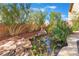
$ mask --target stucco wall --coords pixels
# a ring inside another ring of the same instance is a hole
[[[79,13],[79,3],[74,3],[71,11],[69,11],[68,16],[68,20],[72,20],[73,18],[74,15],[75,17],[74,13]]]
[[[74,3],[71,9],[71,11],[69,11],[68,16],[68,22],[69,26],[72,26],[73,25],[72,20],[76,20],[77,16],[79,17],[78,12],[79,14],[79,3]]]

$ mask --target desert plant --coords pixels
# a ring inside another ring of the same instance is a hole
[[[73,20],[73,24],[72,29],[74,31],[78,31],[79,29],[79,20]]]
[[[30,4],[2,4],[0,5],[0,12],[2,13],[0,15],[2,16],[2,22],[7,25],[8,28],[8,31],[10,35],[14,36],[13,35],[17,35],[23,32],[27,29],[27,26],[26,25],[23,25],[23,24],[25,24],[27,20],[29,13]],[[22,25],[21,24],[22,24]]]
[[[46,29],[48,29],[51,28],[51,32],[49,36],[51,38],[51,42],[53,42],[51,43],[51,47],[53,50],[56,50],[58,42],[63,42],[61,44],[62,47],[66,43],[66,39],[67,37],[70,34],[70,30],[72,30],[67,25],[66,22],[61,19],[61,14],[60,13],[57,13],[57,12],[55,13],[55,12],[52,12],[50,15],[51,17],[50,17],[50,24],[49,25],[51,24],[52,21],[53,24],[49,28]],[[52,27],[52,26],[54,26]],[[54,25],[53,25],[54,24]],[[49,32],[50,32],[50,31]]]
[[[28,18],[28,23],[32,24],[31,23],[38,25],[38,27],[40,27],[45,23],[45,19],[46,15],[45,13],[39,10],[40,11],[35,11],[31,12],[29,17]]]
[[[25,22],[27,19],[30,11],[29,8],[30,8],[30,4],[3,4],[1,5],[0,6],[1,8],[0,9],[3,22],[7,25],[10,25],[16,23],[25,23]],[[26,6],[26,7],[25,8],[25,6]]]
[[[32,46],[33,44],[31,51],[31,55],[36,56],[43,56],[48,54],[47,51],[47,49],[45,41],[45,37],[34,37],[32,40]]]
[[[49,50],[53,49],[51,50],[54,51],[59,47],[58,45],[60,42],[61,46],[61,47],[66,44],[66,39],[69,34],[70,34],[70,30],[66,23],[66,22],[61,19],[61,14],[60,13],[52,12],[50,15],[50,21],[48,25],[45,29],[47,33],[46,37],[47,36],[48,37],[48,41],[51,41],[49,42],[51,43],[48,42],[46,43],[46,39],[47,40],[44,36],[42,37],[35,37],[32,42],[33,45],[32,50],[31,50],[33,55],[48,55],[49,54],[48,51]],[[50,44],[49,45],[51,47],[47,48],[49,47],[45,44]],[[52,15],[53,15],[53,16],[52,17]],[[40,48],[40,49],[39,50],[39,48]],[[45,50],[45,51],[44,52],[44,50]]]
[[[73,11],[72,16],[71,20],[72,18],[72,24],[73,22],[72,27],[73,32],[74,31],[78,31],[79,29],[79,12],[75,11]]]

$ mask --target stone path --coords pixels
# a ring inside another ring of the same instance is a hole
[[[75,33],[71,35],[67,38],[67,40],[68,46],[62,48],[58,54],[58,56],[79,56],[78,51],[79,46],[78,48],[77,45],[77,41],[79,41],[79,33]]]

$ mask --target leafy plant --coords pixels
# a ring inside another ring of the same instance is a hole
[[[46,47],[44,39],[44,37],[36,37],[32,39],[32,46],[33,44],[31,51],[31,55],[38,56],[45,56],[43,55],[47,54]]]
[[[61,15],[62,14],[53,12],[49,15],[51,16],[50,18],[50,22],[49,26],[52,22],[53,24],[48,28],[47,29],[51,28],[51,31],[49,31],[50,33],[49,37],[51,38],[51,43],[52,41],[51,46],[54,51],[55,50],[57,50],[55,49],[59,46],[57,46],[58,42],[62,42],[61,45],[62,46],[66,43],[66,39],[67,37],[70,33],[71,29],[67,26],[66,22],[61,19]],[[52,28],[52,26],[53,26],[53,27]]]
[[[51,41],[49,46],[51,47],[48,49],[53,49],[51,50],[55,52],[58,47],[59,47],[58,44],[62,44],[61,45],[60,47],[64,46],[66,43],[66,39],[69,34],[70,34],[70,30],[72,30],[67,26],[66,22],[61,19],[61,14],[59,13],[52,12],[50,15],[50,21],[48,25],[45,30],[46,30],[47,34],[48,40]],[[44,37],[35,37],[35,39],[33,39],[32,44],[33,42],[32,53],[34,55],[48,55],[48,50],[47,52],[48,48],[48,45],[47,47],[45,40],[47,39]],[[43,40],[43,38],[44,38],[44,39]],[[47,44],[48,44],[48,43],[47,42]],[[40,49],[39,50],[39,48],[40,48]],[[44,50],[45,50],[45,51],[44,52]]]

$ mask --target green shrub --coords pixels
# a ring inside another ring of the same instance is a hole
[[[50,41],[50,49],[52,49],[52,51],[55,51],[58,48],[58,42],[60,42],[61,46],[64,46],[66,42],[67,36],[71,33],[71,29],[67,26],[66,22],[61,19],[61,15],[56,13],[56,14],[54,13],[54,14],[52,13],[51,15],[53,14],[53,17],[56,17],[57,14],[58,17],[57,17],[57,19],[55,19],[53,18],[53,19],[52,18],[47,28],[45,29],[47,33],[48,40]],[[32,44],[33,44],[33,47],[32,47],[32,53],[33,55],[48,55],[47,49],[48,49],[46,45],[45,40],[47,39],[43,36],[43,37],[35,37],[35,39],[33,39]],[[54,15],[55,14],[55,15]],[[59,15],[59,16],[58,15]],[[40,48],[40,49],[39,49]]]
[[[55,15],[52,13],[51,15],[53,14],[53,17],[57,17],[55,19],[53,18],[53,19],[51,19],[53,23],[54,22],[55,23],[54,28],[52,28],[52,30],[49,36],[51,38],[51,41],[52,43],[51,43],[51,47],[53,50],[56,50],[58,42],[61,42],[62,47],[66,43],[66,40],[69,34],[72,32],[71,29],[68,27],[68,25],[66,24],[66,22],[61,19],[61,14],[58,13],[58,14],[56,13]],[[57,15],[56,14],[57,14]],[[58,15],[59,15],[59,16]],[[53,26],[53,25],[52,26]]]
[[[72,31],[78,31],[79,29],[79,12],[75,11],[73,11],[71,21],[72,19]]]
[[[78,31],[79,29],[79,20],[73,20],[73,24],[72,29],[74,31]]]
[[[33,46],[32,47],[30,55],[37,56],[42,56],[47,55],[47,50],[46,45],[44,40],[46,39],[43,37],[36,37],[31,40],[33,41],[31,41]]]

